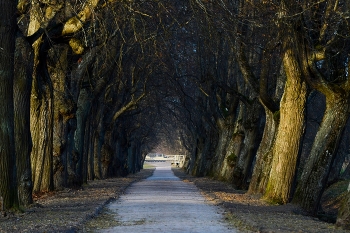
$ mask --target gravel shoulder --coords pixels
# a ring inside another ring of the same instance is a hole
[[[84,225],[91,219],[98,215],[105,206],[112,201],[116,200],[122,194],[129,185],[135,182],[153,175],[154,168],[146,168],[135,174],[131,174],[126,177],[113,178],[104,180],[89,181],[88,184],[78,189],[68,189],[61,191],[52,193],[48,193],[35,199],[35,204],[28,208],[23,213],[7,213],[6,216],[0,216],[0,232],[61,232],[82,232]]]
[[[336,228],[334,224],[324,222],[312,217],[304,215],[302,211],[298,206],[290,204],[284,205],[271,205],[256,197],[248,195],[243,191],[237,190],[227,183],[216,180],[206,177],[193,177],[187,174],[182,169],[172,168],[174,174],[186,182],[194,183],[201,191],[204,196],[210,201],[224,208],[227,213],[226,219],[242,232],[279,232],[283,233],[292,232],[329,233],[331,232],[348,233],[350,232]]]

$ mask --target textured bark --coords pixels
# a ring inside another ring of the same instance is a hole
[[[25,206],[29,205],[33,202],[32,197],[32,190],[33,186],[32,179],[32,174],[30,160],[30,156],[32,148],[32,143],[30,131],[30,99],[32,82],[33,64],[33,51],[29,43],[22,37],[18,37],[16,41],[15,66],[14,93],[14,104],[15,142],[16,155],[17,177],[19,204]]]
[[[261,66],[259,81],[255,76],[251,66],[249,65],[248,60],[243,49],[245,48],[244,44],[240,41],[240,49],[236,50],[237,57],[237,61],[240,67],[240,69],[245,80],[249,85],[253,91],[254,94],[258,97],[260,102],[265,109],[265,115],[266,117],[264,130],[261,142],[256,153],[256,162],[255,162],[252,176],[249,187],[249,193],[254,194],[263,194],[265,191],[271,168],[272,158],[272,147],[274,142],[279,121],[279,108],[273,99],[269,96],[268,89],[269,89],[268,80],[272,78],[269,76],[270,64],[273,51],[277,42],[272,40],[265,45],[266,47],[262,53],[262,56],[259,62]],[[276,96],[278,96],[279,83],[282,79],[278,77],[276,85]],[[247,165],[237,167],[246,167],[245,170],[247,170],[247,166],[252,158],[248,158],[245,160]],[[240,186],[239,176],[237,176],[237,182]],[[250,151],[257,149],[251,146]],[[252,153],[250,153],[250,157],[253,157]],[[254,135],[251,132],[250,135]]]
[[[238,134],[232,137],[234,133],[234,128],[233,124],[228,124],[232,120],[226,121],[228,119],[218,119],[217,123],[219,130],[219,136],[217,148],[215,153],[218,158],[216,163],[211,172],[217,178],[222,179],[222,178],[230,182],[232,178],[232,167],[227,158],[229,157],[231,158],[240,152],[235,151],[235,147],[233,146],[241,134]]]
[[[248,191],[249,194],[264,194],[271,169],[272,161],[272,147],[275,139],[276,133],[278,127],[279,119],[270,110],[265,107],[266,118],[265,121],[265,126],[261,142],[257,151],[255,164],[251,180]]]
[[[343,174],[342,173],[342,178],[346,179],[350,179],[350,163],[349,163],[346,168]]]
[[[89,156],[91,149],[92,146],[91,141],[91,128],[90,123],[89,125],[91,119],[89,118],[87,118],[85,131],[84,144],[84,152],[82,158],[83,159],[82,166],[82,181],[83,183],[87,183],[88,178],[89,174],[89,164],[90,166],[89,160]],[[77,147],[77,148],[79,152],[79,147]],[[79,162],[78,165],[79,167]]]
[[[104,117],[103,115],[105,106],[103,104],[99,106],[99,108],[97,116],[95,120],[97,121],[97,128],[93,129],[95,130],[94,137],[94,142],[93,149],[94,147],[93,156],[93,165],[94,179],[102,179],[101,162],[101,157],[102,147],[104,143],[105,131]]]
[[[33,176],[32,177],[34,183],[33,186],[33,192],[39,192],[50,191],[54,189],[53,182],[52,155],[53,155],[53,110],[52,89],[47,86],[39,99],[37,93],[32,93],[31,110],[31,128],[33,143],[33,149],[31,155],[31,160]]]
[[[342,203],[339,210],[336,223],[337,226],[342,228],[345,229],[350,230],[350,182],[348,188],[348,189],[342,201]]]
[[[108,176],[110,168],[110,166],[112,162],[113,154],[113,150],[111,145],[112,139],[112,134],[111,130],[107,130],[105,134],[104,140],[104,144],[102,145],[101,152],[101,174],[103,179],[106,179]]]
[[[86,144],[89,134],[85,132],[89,129],[88,124],[87,126],[88,115],[91,109],[91,104],[89,92],[85,89],[82,89],[79,94],[77,106],[76,116],[77,122],[77,129],[74,136],[75,147],[79,156],[77,163],[76,173],[77,175],[77,182],[81,184],[86,182],[86,168],[85,164],[87,164],[88,144]]]
[[[128,151],[128,169],[129,173],[130,173],[134,174],[136,171],[136,165],[135,167],[136,161],[136,150],[135,143],[133,140],[130,144]]]
[[[47,69],[46,62],[49,45],[47,41],[40,48],[40,50],[36,50],[39,47],[33,46],[35,47],[36,56],[34,60],[39,62],[35,69],[36,76],[33,82],[31,98],[31,110],[30,115],[33,146],[31,154],[32,175],[33,185],[33,193],[50,191],[54,189],[53,182],[53,119],[54,115],[53,98],[53,86]],[[38,40],[36,45],[40,44]]]
[[[88,131],[89,133],[87,139],[88,137],[88,143],[89,147],[88,150],[87,173],[87,179],[89,180],[93,180],[95,179],[94,168],[94,151],[95,143],[94,145],[95,135],[96,123],[95,119],[96,113],[95,111],[92,111],[91,117],[89,119],[90,122]]]
[[[193,166],[191,171],[192,175],[199,176],[204,176],[208,174],[209,169],[211,165],[211,161],[215,150],[213,149],[216,147],[215,138],[214,138],[216,134],[215,132],[208,132],[208,133],[207,137],[199,139],[195,153],[195,157]]]
[[[0,102],[1,100],[0,117],[1,124],[0,131],[0,177],[0,195],[3,200],[5,209],[10,208],[17,204],[16,177],[16,164],[14,137],[14,112],[13,91],[14,69],[15,38],[16,30],[16,1],[2,0],[0,2],[0,46],[1,50],[0,63]]]
[[[316,215],[320,199],[326,184],[333,160],[336,155],[340,137],[348,119],[349,95],[346,91],[342,93],[329,93],[326,97],[326,110],[320,127],[316,135],[311,151],[304,168],[295,196],[294,200],[302,206],[306,210]]]
[[[294,178],[295,171],[299,150],[300,140],[303,132],[304,124],[304,115],[307,89],[305,81],[303,80],[301,70],[297,58],[296,52],[292,46],[295,42],[292,36],[291,39],[286,39],[285,44],[285,51],[283,57],[283,62],[287,80],[286,81],[284,92],[280,105],[280,122],[273,149],[272,168],[264,197],[272,201],[279,203],[288,203],[290,196],[291,188]]]
[[[68,103],[69,99],[66,93],[67,82],[66,78],[66,74],[68,66],[67,58],[68,52],[68,46],[56,46],[52,48],[51,47],[49,55],[52,62],[50,65],[51,69],[49,70],[51,79],[53,84],[54,94],[53,98],[54,104],[54,114],[53,137],[53,165],[54,187],[57,190],[62,190],[63,188],[68,186],[68,168],[69,160],[68,155],[69,151],[68,146],[68,135],[69,131],[68,120],[69,120],[71,111]]]
[[[257,147],[257,143],[259,139],[259,126],[262,109],[260,103],[255,99],[252,105],[250,110],[245,112],[245,119],[243,119],[244,133],[245,137],[244,138],[242,149],[238,155],[237,163],[234,167],[233,174],[233,181],[234,186],[238,189],[248,189],[248,181],[251,175],[251,170],[253,161],[256,154]]]

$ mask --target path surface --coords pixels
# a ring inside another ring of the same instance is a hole
[[[225,224],[223,219],[222,210],[215,206],[208,204],[198,190],[193,184],[182,181],[174,175],[169,164],[164,163],[151,163],[157,166],[153,175],[147,179],[133,184],[126,191],[125,195],[121,196],[118,201],[109,205],[109,210],[114,213],[119,223],[118,226],[102,231],[103,232],[166,232],[172,233],[177,232],[219,232],[223,233],[228,232],[232,233],[236,231]]]

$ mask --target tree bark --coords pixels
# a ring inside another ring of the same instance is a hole
[[[316,135],[310,154],[304,167],[300,181],[295,194],[294,200],[302,206],[306,210],[316,215],[318,208],[320,199],[327,182],[332,163],[336,155],[341,135],[349,115],[348,111],[349,107],[349,95],[347,91],[340,93],[330,93],[326,95],[326,110],[320,127]]]
[[[259,101],[255,99],[252,104],[251,109],[249,109],[249,112],[245,111],[245,119],[243,119],[244,139],[242,149],[238,155],[237,163],[234,167],[233,172],[233,180],[232,182],[237,189],[248,189],[248,180],[251,174],[251,169],[254,158],[256,154],[257,147],[257,143],[259,139],[259,121],[261,117],[262,109]]]
[[[88,145],[86,143],[89,136],[87,132],[89,126],[87,125],[88,119],[88,115],[90,111],[91,107],[91,101],[89,100],[91,97],[86,89],[82,89],[79,94],[77,106],[76,116],[77,120],[77,129],[74,136],[75,147],[79,156],[77,163],[76,173],[78,178],[77,182],[81,184],[86,182],[85,176],[86,172],[85,164],[87,164]]]
[[[265,106],[265,111],[266,117],[265,122],[265,126],[261,142],[257,151],[255,164],[251,180],[248,191],[249,194],[264,194],[265,192],[272,165],[272,149],[276,134],[279,122],[279,116],[277,116]]]
[[[113,154],[113,150],[111,145],[112,143],[112,129],[107,129],[107,130],[104,137],[104,144],[102,145],[101,152],[101,174],[103,179],[106,179],[108,176],[110,168],[110,166],[112,162]]]
[[[94,147],[93,156],[93,163],[94,179],[102,179],[101,162],[101,155],[102,147],[104,143],[104,139],[106,131],[105,127],[104,118],[104,113],[105,107],[103,103],[102,102],[100,106],[99,104],[99,109],[95,119],[97,127],[93,130],[95,130],[94,137],[94,142],[93,149]]]
[[[14,110],[13,91],[14,69],[14,62],[16,31],[16,1],[4,0],[0,0],[0,46],[1,50],[0,63],[0,102],[1,100],[0,117],[1,124],[0,131],[0,172],[0,195],[3,200],[3,207],[6,209],[16,206],[18,203],[16,185],[17,187],[15,146],[14,135]]]
[[[40,48],[40,51],[36,51],[36,57],[33,61],[39,61],[35,71],[36,77],[33,81],[31,100],[31,130],[33,143],[33,147],[31,155],[33,190],[34,193],[50,191],[54,189],[53,180],[53,116],[54,118],[53,86],[46,65],[47,54],[49,47],[47,40]]]
[[[60,46],[58,45],[51,48],[49,54],[51,64],[49,64],[50,68],[50,79],[52,80],[54,92],[53,96],[54,106],[53,139],[53,168],[54,186],[55,190],[61,190],[65,187],[68,187],[68,168],[69,160],[68,155],[69,151],[68,146],[69,143],[68,138],[69,129],[67,121],[70,117],[71,111],[69,104],[69,98],[66,94],[67,82],[66,74],[68,69],[67,54],[68,56],[68,46]]]
[[[346,193],[342,201],[342,203],[339,210],[336,223],[337,226],[347,230],[350,230],[350,182]]]
[[[25,206],[32,204],[32,190],[33,186],[32,177],[32,173],[30,161],[30,156],[32,148],[32,143],[30,129],[30,100],[32,83],[33,65],[34,58],[31,46],[21,35],[16,41],[15,65],[14,92],[14,107],[15,141],[17,173],[17,180],[18,190],[19,204]]]
[[[273,153],[272,162],[272,167],[264,196],[270,201],[278,203],[288,203],[290,196],[291,188],[294,178],[295,171],[299,150],[300,140],[303,132],[304,124],[304,115],[307,89],[305,81],[302,78],[302,73],[295,49],[292,46],[296,44],[295,38],[292,35],[290,38],[286,38],[284,42],[284,48],[283,63],[286,75],[286,82],[283,96],[280,105],[280,122],[272,152]]]

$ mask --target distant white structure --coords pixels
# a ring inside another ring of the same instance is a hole
[[[186,155],[169,155],[154,153],[150,153],[146,155],[145,160],[147,162],[164,162],[168,161],[173,165],[177,167],[182,167],[184,164],[184,160],[185,162]]]

